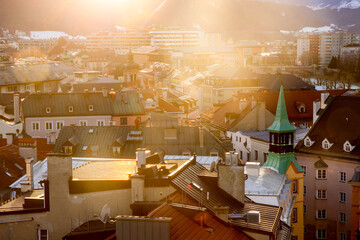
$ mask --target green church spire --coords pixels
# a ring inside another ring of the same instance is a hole
[[[268,129],[270,133],[270,140],[269,151],[267,159],[263,166],[274,169],[280,174],[285,174],[291,162],[299,172],[303,171],[299,164],[297,162],[293,151],[294,133],[296,129],[290,124],[287,113],[285,99],[284,95],[283,86],[281,86],[278,101],[277,109],[274,121],[272,125]]]
[[[283,86],[281,86],[278,101],[275,119],[273,123],[268,129],[269,131],[276,132],[294,132],[295,128],[289,122],[287,113],[285,99],[284,95]]]

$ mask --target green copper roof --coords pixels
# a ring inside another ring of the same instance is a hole
[[[292,161],[294,165],[295,165],[296,169],[300,172],[304,171],[303,170],[299,164],[297,162],[295,156],[293,152],[292,153],[276,154],[278,153],[269,152],[268,155],[268,157],[266,161],[263,166],[263,167],[267,167],[272,168],[277,170],[279,174],[285,174]]]
[[[278,101],[276,113],[274,122],[272,124],[268,129],[269,131],[276,132],[291,132],[295,131],[295,128],[289,122],[287,113],[285,99],[284,95],[283,86],[281,86]]]

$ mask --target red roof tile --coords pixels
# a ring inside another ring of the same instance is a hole
[[[7,188],[11,184],[14,182],[24,174],[26,166],[25,167],[25,162],[23,158],[19,156],[19,150],[17,146],[11,145],[6,145],[8,146],[4,146],[0,147],[0,160],[1,158],[0,167],[0,190]]]
[[[240,239],[252,239],[240,231],[239,231],[227,225],[212,214],[208,211],[200,211],[184,209],[172,206],[166,203],[165,203],[160,206],[147,215],[150,217],[168,217],[172,218],[170,229],[171,233],[171,239]],[[202,221],[203,227],[200,226]]]

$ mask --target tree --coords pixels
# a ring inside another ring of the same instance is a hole
[[[337,64],[337,59],[334,55],[331,59],[330,64],[329,62],[328,68],[334,69],[337,68],[338,62]]]

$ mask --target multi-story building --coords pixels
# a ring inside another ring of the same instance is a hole
[[[298,65],[302,65],[307,63],[305,59],[307,55],[310,56],[310,38],[301,38],[297,39],[297,63]]]
[[[149,33],[151,37],[151,45],[156,46],[182,47],[189,47],[200,46],[202,43],[204,36],[204,32],[202,31],[180,30],[181,29],[162,29],[158,30],[150,31]]]
[[[350,224],[352,205],[351,201],[352,197],[352,187],[347,183],[351,177],[355,169],[359,164],[360,155],[359,138],[360,129],[359,124],[360,120],[359,113],[360,96],[356,93],[351,93],[347,92],[341,96],[332,97],[327,99],[320,110],[320,115],[313,126],[302,142],[301,140],[296,147],[296,156],[298,163],[304,168],[304,209],[305,239],[350,239],[351,224]]]
[[[32,137],[47,138],[54,142],[56,137],[64,126],[107,126],[112,125],[135,126],[137,121],[141,122],[145,121],[145,111],[137,93],[133,92],[119,93],[103,91],[104,92],[68,93],[57,93],[33,94],[26,98],[22,103],[23,111],[23,115],[25,126],[25,132]]]
[[[151,42],[149,32],[150,28],[138,28],[132,27],[134,28],[129,28],[119,29],[115,32],[104,32],[94,33],[88,36],[86,40],[86,49],[90,51],[93,50],[124,50],[128,49],[130,45],[134,48],[144,46],[149,46]]]
[[[338,32],[318,34],[319,35],[310,35],[306,37],[299,38],[297,42],[297,62],[300,64],[318,64],[326,66],[330,63],[332,57],[337,57],[340,55],[342,47],[349,44],[353,44],[358,42],[357,34],[342,31],[338,31]],[[309,57],[305,53],[309,50]],[[301,59],[306,63],[300,63]]]

